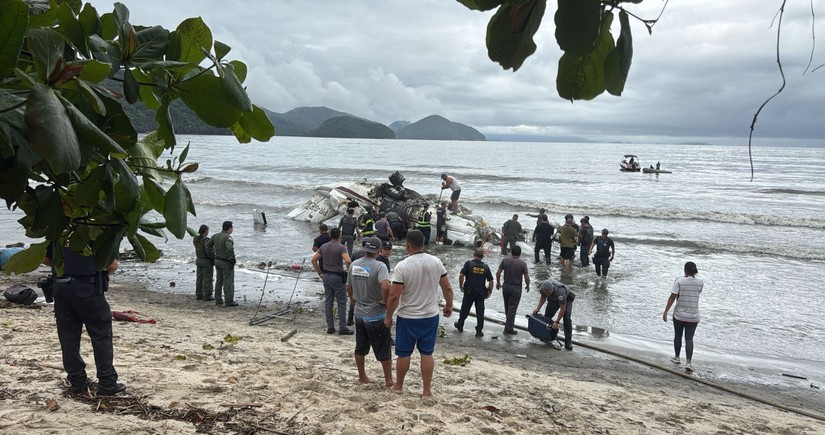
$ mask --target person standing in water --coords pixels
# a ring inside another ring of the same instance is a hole
[[[663,321],[667,322],[668,311],[675,304],[673,315],[674,335],[674,346],[675,356],[670,360],[675,364],[681,364],[680,355],[683,333],[685,341],[686,359],[685,371],[693,372],[692,362],[693,348],[693,337],[700,320],[699,305],[699,298],[703,288],[703,281],[694,276],[699,272],[695,262],[686,262],[684,266],[684,276],[676,279],[671,287],[671,293],[662,316]]]

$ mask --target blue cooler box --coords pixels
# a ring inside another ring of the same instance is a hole
[[[528,319],[528,330],[533,337],[545,342],[549,342],[557,339],[558,333],[558,329],[551,329],[551,327],[553,320],[540,314],[531,314],[526,316]]]

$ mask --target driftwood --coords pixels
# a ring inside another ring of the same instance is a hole
[[[257,407],[261,407],[264,405],[260,403],[228,403],[226,404],[221,404],[220,406],[232,408]]]
[[[291,338],[297,333],[297,329],[295,329],[291,331],[286,335],[280,339],[281,342],[285,342]]]

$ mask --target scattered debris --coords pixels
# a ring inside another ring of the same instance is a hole
[[[51,398],[50,398],[46,400],[46,405],[49,411],[53,412],[59,409],[60,409],[60,407],[58,403],[55,399]]]
[[[206,343],[202,345],[202,349],[207,350],[214,350],[215,348],[214,346],[208,343]]]
[[[516,354],[515,357],[523,359],[527,359],[528,358],[527,355],[523,354]]]
[[[470,354],[466,354],[462,357],[455,357],[451,359],[446,359],[445,358],[444,363],[448,365],[458,365],[463,367],[470,363],[471,359]]]
[[[240,341],[240,337],[231,334],[227,334],[224,338],[224,342],[227,343],[232,344],[236,344]]]
[[[184,355],[179,354],[175,356],[175,360],[180,361],[184,361],[188,358]]]
[[[806,380],[807,380],[807,378],[802,376],[794,375],[792,374],[782,373],[782,376],[784,376],[797,379]]]
[[[816,389],[821,389],[819,388],[821,387],[816,385],[812,383],[811,382],[810,387]]]
[[[286,335],[280,339],[281,342],[285,342],[291,338],[297,333],[297,329],[295,329],[291,331]]]

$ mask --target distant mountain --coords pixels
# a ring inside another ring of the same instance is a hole
[[[395,133],[388,127],[379,123],[350,116],[339,116],[325,120],[317,129],[306,134],[306,136],[317,137],[350,138],[391,139],[395,139]]]
[[[357,118],[352,115],[324,107],[299,107],[282,114],[266,110],[268,116],[275,126],[275,132],[277,136],[306,136],[312,131],[320,127],[326,121],[335,117],[347,116]]]
[[[432,115],[405,127],[396,132],[396,137],[400,139],[448,140],[486,141],[486,137],[476,129],[460,123],[452,122],[438,115]]]
[[[411,122],[409,121],[403,121],[399,120],[392,123],[389,126],[393,131],[397,133],[398,131],[411,124]]]

